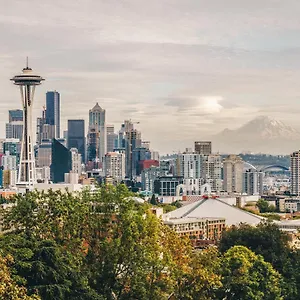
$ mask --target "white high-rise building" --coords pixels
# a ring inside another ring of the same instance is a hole
[[[183,176],[183,178],[192,178],[196,179],[197,178],[201,178],[201,163],[202,159],[200,154],[189,152],[184,152],[186,153],[181,153],[177,155],[176,170],[176,175],[179,176]]]
[[[211,154],[209,155],[203,155],[202,158],[202,165],[201,176],[204,180],[204,183],[208,183],[211,187],[212,191],[217,192],[221,191],[223,187],[222,180],[221,172],[222,166],[222,160],[221,155],[217,154]]]
[[[72,168],[72,172],[77,174],[80,175],[81,175],[82,171],[82,157],[80,153],[79,153],[77,148],[71,148],[70,150],[71,154]]]
[[[229,193],[242,193],[243,189],[243,176],[244,162],[239,156],[235,155],[232,154],[225,158],[223,162],[224,180],[223,182],[224,190]]]
[[[114,152],[108,152],[105,156],[105,175],[106,177],[110,177],[117,181],[117,182],[121,182],[125,177],[125,155],[124,153]]]
[[[10,155],[11,154],[7,151],[2,157],[2,162],[3,170],[10,170],[8,171],[16,170],[17,168],[17,160],[16,156]]]
[[[290,157],[291,163],[291,193],[295,195],[300,196],[300,150],[297,151],[292,153]]]

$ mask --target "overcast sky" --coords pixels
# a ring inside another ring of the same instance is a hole
[[[107,122],[113,124],[118,130],[122,120],[130,118],[141,123],[137,126],[142,132],[143,139],[150,140],[153,148],[165,153],[192,146],[192,142],[218,132],[227,127],[233,129],[260,115],[268,115],[300,129],[300,0],[290,0],[129,0],[0,0],[0,86],[1,90],[0,117],[1,137],[5,136],[4,125],[8,118],[8,109],[21,108],[19,92],[9,79],[23,68],[26,56],[29,56],[30,66],[47,80],[37,89],[34,107],[35,119],[44,104],[46,91],[57,89],[61,94],[62,127],[66,129],[66,120],[72,118],[87,118],[89,109],[97,102],[107,111]]]

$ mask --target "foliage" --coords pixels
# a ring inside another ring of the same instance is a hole
[[[250,299],[276,300],[283,299],[281,296],[280,279],[279,272],[275,271],[270,263],[265,262],[262,256],[257,255],[247,248],[243,246],[234,246],[227,251],[222,259],[222,266],[221,271],[222,275],[222,282],[223,286],[219,294],[219,299]]]
[[[275,213],[262,213],[264,214],[259,214],[262,216],[266,218],[270,221],[277,220],[275,221],[280,221],[281,219],[280,215]]]
[[[151,213],[149,203],[139,204],[132,200],[132,194],[124,185],[112,186],[100,186],[96,193],[86,190],[80,193],[74,193],[55,191],[34,192],[16,196],[16,204],[12,209],[5,212],[5,226],[15,230],[6,233],[0,237],[0,249],[4,257],[15,257],[4,269],[15,288],[20,289],[26,298],[38,296],[42,299],[109,300],[145,299],[158,300],[168,299],[171,295],[176,299],[201,299],[205,300],[222,299],[233,299],[232,291],[246,297],[241,299],[274,299],[280,299],[282,281],[286,299],[297,299],[300,274],[300,260],[296,254],[289,252],[287,237],[280,232],[276,226],[268,223],[255,228],[246,225],[232,229],[225,233],[218,249],[212,248],[201,251],[193,251],[190,241],[186,238],[180,237]],[[287,275],[291,275],[291,285],[287,286]],[[283,275],[284,281],[273,269],[271,265]],[[176,208],[182,204],[175,202],[169,206]],[[255,252],[255,254],[244,247],[233,247],[242,244]],[[238,266],[242,266],[242,274]],[[238,287],[238,283],[244,284]]]
[[[256,204],[256,205],[259,209],[260,213],[274,212],[276,211],[276,207],[274,205],[270,205],[267,200],[261,199],[259,199]]]
[[[224,253],[233,246],[238,245],[242,245],[250,249],[258,255],[262,255],[264,257],[265,261],[271,263],[274,269],[276,270],[282,275],[284,299],[294,300],[299,299],[300,291],[300,251],[289,248],[289,239],[288,235],[281,231],[279,229],[275,224],[268,222],[260,224],[256,227],[252,227],[248,225],[242,225],[238,227],[235,227],[225,232],[224,233],[220,242],[219,247],[220,251]]]
[[[9,265],[13,263],[13,259],[11,255],[7,255],[6,257],[0,256],[0,297],[1,299],[12,300],[36,300],[41,299],[36,295],[29,296],[28,297],[26,288],[22,286],[17,285],[17,284],[13,279],[11,275]]]

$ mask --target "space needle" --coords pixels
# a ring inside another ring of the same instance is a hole
[[[28,57],[26,63],[26,67],[22,70],[22,74],[14,76],[11,80],[20,87],[22,107],[23,107],[23,134],[21,146],[21,152],[17,185],[19,187],[28,190],[32,189],[34,184],[36,183],[36,177],[35,160],[33,147],[32,132],[32,110],[34,94],[36,86],[41,84],[44,79],[40,76],[33,73],[32,69],[28,65]]]

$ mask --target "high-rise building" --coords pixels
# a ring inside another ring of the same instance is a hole
[[[53,125],[55,126],[55,137],[56,139],[60,138],[60,96],[59,92],[55,91],[48,91],[46,94],[46,115],[45,113],[46,120],[46,124]]]
[[[142,188],[144,191],[148,191],[154,193],[154,183],[162,174],[160,168],[157,166],[152,166],[143,170],[142,171],[141,176]]]
[[[76,148],[81,155],[82,161],[83,162],[85,162],[85,124],[84,120],[68,120],[68,136],[67,143],[68,149],[75,148]]]
[[[70,170],[74,173],[81,175],[82,171],[82,157],[77,148],[72,148],[70,149],[71,155],[72,169]]]
[[[220,192],[223,188],[222,179],[222,159],[221,155],[217,154],[211,154],[209,155],[202,155],[202,162],[201,177],[203,178],[204,182],[205,183],[209,184],[211,187],[212,191],[216,192]]]
[[[245,193],[248,195],[262,195],[263,193],[263,183],[264,173],[256,170],[251,169],[246,171],[245,171],[243,175],[243,193]]]
[[[141,143],[141,147],[145,148],[149,150],[150,150],[150,141],[142,141]]]
[[[16,170],[17,168],[17,159],[15,155],[9,155],[11,154],[7,151],[2,157],[2,164],[3,170]]]
[[[71,171],[72,167],[72,161],[71,152],[61,143],[58,140],[54,139],[52,141],[52,161],[50,169],[51,173],[51,180],[55,183],[64,182],[65,177],[65,173],[69,173]]]
[[[177,155],[177,157],[176,172],[177,176],[181,176],[184,178],[192,178],[196,179],[201,177],[201,163],[202,159],[200,154],[194,153],[185,152]]]
[[[195,141],[195,152],[199,154],[205,155],[209,155],[213,152],[212,151],[211,141]]]
[[[132,178],[133,176],[133,150],[137,148],[141,147],[141,132],[135,129],[129,130],[131,131],[126,132],[125,139],[125,143],[126,163],[126,175],[128,178]]]
[[[224,190],[229,193],[242,193],[243,189],[243,176],[244,162],[239,156],[235,155],[232,154],[225,158],[223,162],[223,166],[224,180],[223,182]]]
[[[293,152],[290,157],[291,165],[291,193],[294,195],[300,196],[300,150]]]
[[[33,98],[36,86],[41,84],[44,79],[40,76],[34,74],[31,68],[28,67],[28,59],[27,61],[27,66],[23,70],[21,75],[16,75],[11,79],[14,83],[20,87],[23,112],[24,120],[23,124],[24,128],[23,127],[22,147],[19,168],[18,181],[18,185],[23,188],[27,189],[32,188],[36,181],[35,158],[34,156],[32,128],[32,112]]]
[[[23,111],[18,109],[14,110],[9,110],[9,123],[6,123],[6,138],[13,138],[17,139],[22,140],[23,130]]]
[[[108,125],[106,126],[107,132],[107,152],[112,152],[118,147],[117,142],[118,136],[114,131],[114,125]]]
[[[135,177],[141,175],[142,167],[142,162],[147,160],[151,160],[151,152],[146,148],[140,147],[138,147],[132,150],[132,176]]]
[[[40,144],[38,145],[37,154],[37,167],[41,168],[44,167],[50,167],[52,162],[52,140],[50,139],[44,139],[46,140],[42,140]]]
[[[100,107],[98,103],[89,111],[89,117],[88,140],[88,161],[98,161],[102,163],[104,159],[107,147],[106,123],[105,117],[106,113],[105,110]]]
[[[113,178],[116,182],[121,182],[125,177],[125,155],[124,153],[114,152],[108,152],[105,156],[105,176]]]

